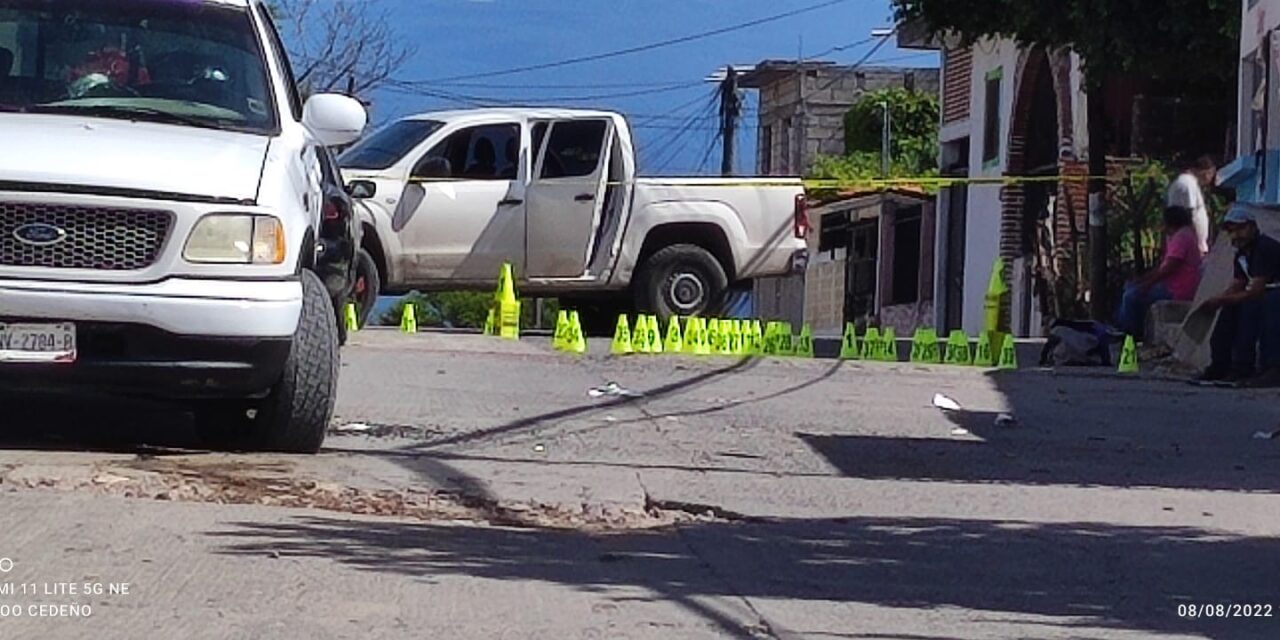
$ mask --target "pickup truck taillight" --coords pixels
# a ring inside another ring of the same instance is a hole
[[[807,199],[804,193],[796,196],[794,204],[794,234],[797,239],[806,239],[810,227],[807,213]]]

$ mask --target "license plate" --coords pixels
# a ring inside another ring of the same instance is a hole
[[[76,361],[76,331],[73,323],[61,324],[0,324],[0,362],[39,363],[70,363]]]

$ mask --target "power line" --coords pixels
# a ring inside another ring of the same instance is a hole
[[[895,62],[926,57],[932,57],[938,55],[934,53],[917,53],[911,54],[873,60],[868,61],[868,64],[882,64],[890,62]]]
[[[661,82],[600,83],[582,84],[512,84],[457,82],[435,82],[430,84],[447,86],[465,89],[492,89],[531,90],[569,90],[582,89],[599,90],[614,89],[683,87],[692,84],[703,84],[703,80],[692,81],[678,82],[673,81]],[[411,84],[422,84],[413,81]]]
[[[646,145],[644,150],[647,156],[651,157],[655,162],[659,159],[666,156],[682,137],[691,131],[698,122],[706,121],[708,108],[704,108],[688,117],[679,125],[656,137]],[[649,149],[656,149],[650,154]]]
[[[701,161],[698,166],[697,173],[700,174],[704,172],[710,158],[717,145],[724,133],[722,129],[721,129],[712,137]]]
[[[537,97],[538,102],[587,102],[620,98],[640,96],[681,91],[705,85],[701,81],[654,89],[638,89],[632,91],[589,95]],[[440,94],[440,91],[421,87],[416,83],[407,83],[396,81],[390,81],[386,84],[391,90],[406,94],[412,95],[416,92],[428,92],[435,91]],[[458,93],[453,94],[478,102],[510,103],[514,99],[494,96],[477,96]]]
[[[664,135],[653,141],[653,145],[657,145],[659,140],[665,140],[663,146],[650,155],[658,173],[664,169],[679,156],[680,152],[687,146],[688,140],[686,136],[698,122],[714,116],[717,101],[718,93],[712,93],[704,106],[685,121],[681,127],[670,134]]]
[[[642,125],[632,125],[631,129],[646,130],[664,130],[669,131],[682,129],[680,126],[672,125],[640,124]],[[708,131],[713,132],[722,130],[719,126],[698,126],[690,128],[691,130],[700,131]]]
[[[826,84],[814,91],[815,94],[821,93],[849,75],[861,68],[877,52],[887,44],[893,34],[880,39],[880,41],[860,59],[848,68],[833,78]],[[894,33],[897,32],[895,27]]]
[[[666,114],[647,115],[641,114],[629,114],[634,120],[633,125],[645,123],[658,120],[677,120],[683,122],[686,117],[683,116],[674,115],[696,105],[705,97],[699,96],[673,108]]]
[[[836,46],[815,54],[810,55],[806,55],[806,58],[814,60],[833,53],[840,52],[869,43],[877,39],[878,38],[873,37],[842,45]]]
[[[688,147],[689,141],[687,135],[690,131],[688,125],[684,130],[677,133],[672,139],[672,143],[668,145],[670,153],[660,153],[658,157],[666,157],[657,167],[656,172],[661,173],[666,170],[668,166],[678,158],[683,150]],[[709,109],[715,109],[714,99]]]
[[[623,56],[695,41],[746,29],[800,15],[847,2],[850,0],[828,0],[795,10],[718,29],[658,42],[598,54],[576,57],[554,62],[529,65],[502,70],[454,76],[425,81],[429,83],[439,83],[463,80],[496,77],[549,69]]]

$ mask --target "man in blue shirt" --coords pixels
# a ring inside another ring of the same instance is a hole
[[[1230,382],[1253,387],[1280,385],[1280,242],[1260,232],[1254,211],[1238,204],[1230,210],[1224,219],[1223,227],[1236,249],[1233,281],[1226,291],[1202,304],[1205,310],[1221,310],[1211,341],[1212,364],[1199,379],[1206,382]]]

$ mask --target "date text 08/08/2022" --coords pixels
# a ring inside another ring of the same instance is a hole
[[[1259,617],[1269,618],[1274,616],[1274,607],[1270,604],[1179,604],[1178,609],[1178,616],[1186,618],[1226,618]]]

